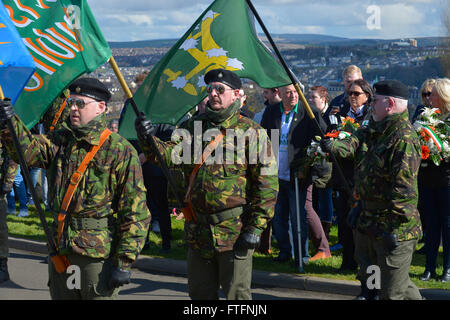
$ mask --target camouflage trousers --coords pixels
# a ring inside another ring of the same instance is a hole
[[[117,299],[119,288],[110,291],[108,284],[110,279],[112,265],[110,260],[96,259],[76,254],[69,254],[68,258],[71,266],[78,266],[80,274],[79,288],[73,288],[75,283],[74,279],[76,271],[71,273],[69,272],[57,273],[50,258],[48,263],[49,279],[48,284],[52,300],[94,300]]]
[[[6,195],[4,194],[0,196],[0,258],[6,258],[8,255],[8,230],[6,217],[7,215],[7,204]]]
[[[212,259],[206,259],[201,257],[199,251],[189,248],[187,265],[188,269],[188,282],[189,296],[194,300],[218,300],[220,286],[228,300],[251,300],[252,257],[254,250],[245,250],[241,252],[236,251],[216,252]]]
[[[391,252],[387,252],[384,248],[381,240],[377,240],[357,230],[354,232],[355,246],[355,258],[360,268],[357,275],[357,279],[366,284],[368,279],[374,272],[367,273],[367,268],[372,265],[377,265],[380,269],[380,299],[385,300],[421,300],[423,299],[416,285],[410,280],[409,271],[414,251],[417,243],[417,239],[406,241],[401,241],[395,249]]]

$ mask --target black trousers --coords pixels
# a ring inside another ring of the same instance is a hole
[[[349,212],[351,208],[349,201],[349,196],[344,190],[340,190],[335,194],[337,194],[334,205],[335,205],[338,221],[338,235],[339,241],[343,247],[343,256],[341,268],[345,269],[356,270],[357,264],[354,258],[354,254],[355,248],[352,229],[347,225],[346,219]]]
[[[159,221],[162,243],[162,247],[170,247],[171,233],[172,231],[170,215],[170,210],[168,204],[168,199],[167,192],[168,184],[167,179],[163,176],[153,176],[146,174],[145,165],[144,168],[144,181],[147,191],[147,205],[150,211],[152,216],[152,220],[154,219]]]

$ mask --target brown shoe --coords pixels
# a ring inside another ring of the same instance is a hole
[[[309,261],[313,261],[322,259],[326,259],[331,257],[331,253],[327,252],[319,251],[318,253],[311,258],[310,257]]]

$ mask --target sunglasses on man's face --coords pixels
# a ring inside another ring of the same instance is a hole
[[[82,109],[86,107],[85,106],[93,102],[97,102],[96,100],[90,101],[86,103],[84,100],[80,99],[76,99],[68,98],[67,101],[67,103],[69,107],[70,108],[75,105],[78,109]]]
[[[206,90],[208,94],[212,92],[214,90],[216,90],[217,93],[222,94],[226,91],[229,90],[235,90],[233,89],[228,89],[223,86],[217,85],[208,85],[206,88]]]
[[[430,97],[432,93],[433,92],[423,92],[422,95],[424,97]]]

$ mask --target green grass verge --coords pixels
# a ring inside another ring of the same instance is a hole
[[[149,236],[150,248],[142,251],[142,255],[146,255],[154,257],[177,259],[178,260],[186,260],[186,248],[184,240],[183,220],[177,220],[172,216],[172,235],[171,248],[170,252],[165,254],[160,252],[161,248],[161,235],[150,232]],[[339,272],[338,270],[342,261],[342,251],[334,251],[329,259],[314,261],[309,263],[304,266],[304,275],[334,279],[357,281],[355,272]],[[35,208],[30,207],[30,216],[21,218],[11,215],[7,215],[7,220],[10,236],[45,241],[45,237],[38,217]],[[276,246],[276,241],[272,247],[272,251],[271,255],[254,254],[254,269],[259,270],[277,273],[281,273],[298,274],[298,269],[294,267],[293,263],[288,262],[282,263],[275,263],[271,260],[277,256],[279,251]],[[424,272],[425,260],[425,255],[414,253],[410,271],[410,276],[413,282],[420,288],[450,289],[450,283],[442,283],[437,280],[431,280],[427,282],[420,281],[419,278]],[[337,243],[337,226],[332,226],[330,236],[330,245]],[[442,272],[442,247],[438,256],[437,267],[439,276]],[[51,215],[46,212],[46,219],[49,225],[52,221]],[[314,246],[310,243],[309,247],[314,251]],[[419,244],[417,249],[421,248],[424,244]],[[316,252],[310,251],[310,257]]]

